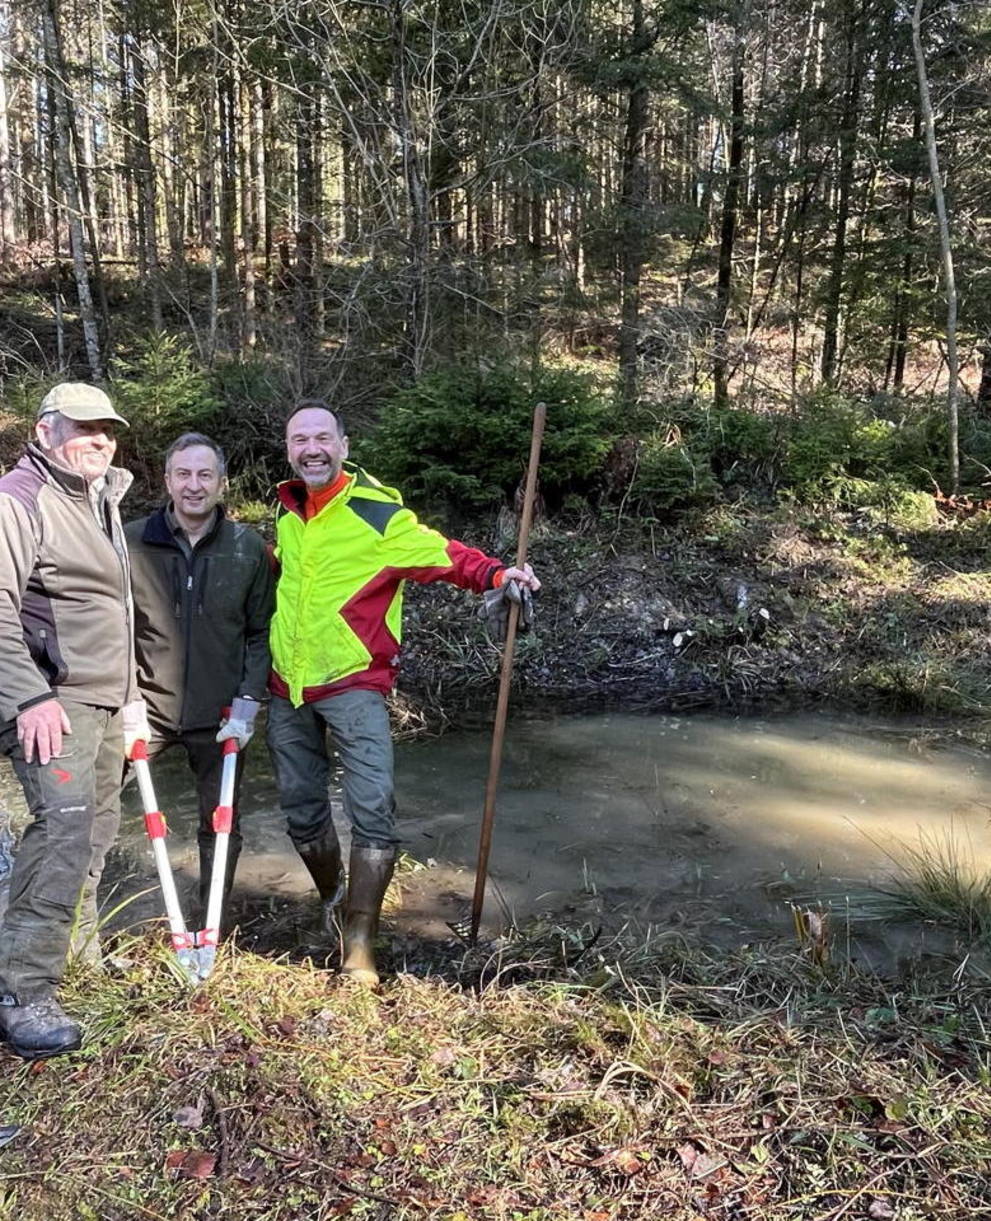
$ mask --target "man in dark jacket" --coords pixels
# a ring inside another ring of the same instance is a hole
[[[218,444],[200,433],[184,433],[166,453],[165,484],[170,498],[165,506],[125,527],[132,568],[138,686],[148,705],[150,759],[176,744],[184,748],[197,785],[199,809],[200,902],[205,909],[211,874],[215,839],[211,818],[219,798],[222,756],[218,742],[236,736],[242,750],[249,742],[260,700],[264,697],[270,665],[268,627],[273,605],[273,575],[265,544],[255,530],[227,518],[220,502],[225,486],[225,457]],[[225,888],[230,889],[241,845],[235,797]],[[244,756],[239,756],[238,787]]]
[[[56,997],[78,911],[95,940],[96,886],[119,823],[119,781],[126,744],[144,733],[144,707],[137,697],[131,641],[132,618],[127,557],[118,506],[132,479],[129,473],[110,465],[116,450],[115,426],[126,423],[101,389],[82,383],[61,383],[40,404],[33,443],[13,469],[0,479],[0,750],[10,758],[32,813],[13,868],[8,906],[0,932],[0,1035],[15,1053],[32,1060],[78,1048],[81,1028],[64,1013]]]

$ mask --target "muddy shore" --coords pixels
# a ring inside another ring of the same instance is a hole
[[[516,714],[604,710],[684,712],[701,709],[747,712],[833,706],[844,709],[953,719],[955,731],[983,741],[985,719],[991,710],[988,639],[991,622],[991,573],[988,569],[989,528],[983,517],[957,523],[932,517],[905,530],[879,520],[873,512],[820,515],[791,506],[762,512],[725,509],[669,526],[538,525],[529,554],[543,580],[534,632],[519,640],[514,671],[514,709]],[[415,727],[421,717],[433,728],[484,723],[493,708],[500,656],[475,617],[475,599],[448,586],[409,586],[399,708]],[[477,532],[462,536],[486,548],[493,543]]]

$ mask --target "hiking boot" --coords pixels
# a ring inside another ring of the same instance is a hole
[[[353,845],[350,856],[350,870],[344,928],[344,949],[341,973],[366,987],[376,988],[379,980],[374,954],[374,949],[382,903],[394,870],[396,853],[393,847],[383,849]]]
[[[338,933],[336,910],[344,898],[345,888],[340,846],[335,830],[330,826],[319,838],[302,844],[295,844],[297,851],[316,885],[321,901],[321,922],[323,930],[329,937],[336,937]]]
[[[0,1034],[6,1041],[11,1051],[27,1060],[47,1058],[76,1050],[81,1046],[82,1034],[80,1027],[67,1016],[54,996],[41,998],[21,1004],[11,995],[0,996]]]

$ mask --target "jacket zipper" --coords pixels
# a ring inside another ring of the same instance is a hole
[[[191,652],[190,645],[192,637],[193,617],[193,606],[194,574],[196,562],[196,552],[194,547],[188,557],[181,546],[179,549],[186,563],[187,574],[185,586],[184,625],[183,702],[179,709],[179,727],[181,731],[184,725],[185,705],[189,689],[190,659]]]

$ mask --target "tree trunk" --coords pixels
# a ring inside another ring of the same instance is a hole
[[[250,86],[241,78],[239,84],[241,131],[239,167],[241,191],[241,210],[240,248],[242,267],[244,323],[242,333],[242,352],[249,353],[257,342],[256,323],[256,299],[254,253],[258,229],[255,208],[257,197],[254,171],[256,151],[254,137],[254,118],[252,110],[252,95]]]
[[[0,44],[0,259],[6,264],[12,262],[16,237],[16,217],[13,180],[11,172],[11,143],[8,116],[7,68],[8,56],[6,46]]]
[[[648,178],[644,147],[648,121],[650,92],[642,62],[638,62],[635,80],[629,90],[623,148],[619,228],[621,287],[621,321],[619,337],[619,368],[622,398],[627,407],[635,404],[639,394],[638,353],[640,334],[641,277],[645,256],[646,209],[648,193]],[[645,34],[643,0],[633,0],[631,39],[631,59],[642,61],[656,36]]]
[[[238,140],[235,93],[232,69],[222,73],[218,81],[219,142],[218,151],[220,167],[220,240],[226,291],[236,295],[237,287],[236,224],[237,212],[236,173]]]
[[[908,298],[914,270],[914,256],[916,175],[913,169],[905,189],[904,251],[902,258],[901,277],[895,293],[892,322],[892,335],[885,381],[886,390],[890,374],[892,390],[897,394],[903,388],[909,335]],[[921,117],[917,108],[913,123],[913,138],[917,143],[921,138]]]
[[[406,290],[405,357],[411,376],[417,379],[423,368],[428,348],[430,323],[429,273],[429,201],[422,159],[413,128],[409,82],[407,76],[406,15],[403,0],[394,0],[392,9],[393,67],[394,102],[393,125],[401,148],[408,209]]]
[[[726,185],[723,203],[718,264],[714,340],[713,382],[715,407],[722,408],[728,406],[729,360],[728,331],[729,327],[734,255],[744,148],[745,62],[745,45],[743,31],[738,29],[734,48],[732,72],[730,138]]]
[[[848,0],[844,101],[839,134],[839,174],[833,244],[826,295],[821,372],[824,381],[833,382],[836,375],[841,305],[843,296],[847,234],[850,215],[850,203],[854,174],[860,111],[860,97],[863,55],[860,14],[856,7],[857,0]]]
[[[135,155],[133,145],[133,118],[131,114],[131,85],[132,77],[129,66],[128,40],[122,33],[118,40],[119,72],[119,92],[122,133],[122,149],[123,163],[120,167],[119,176],[123,178],[123,201],[126,220],[127,246],[138,258],[139,268],[143,268],[145,247],[140,228],[140,210],[135,201],[133,168]]]
[[[919,84],[920,108],[936,209],[947,310],[946,332],[948,377],[947,412],[949,430],[948,443],[951,495],[959,488],[959,426],[958,419],[959,381],[959,366],[957,348],[957,310],[958,304],[948,215],[939,163],[933,111],[924,53],[921,38],[921,17],[923,0],[915,0],[911,21],[913,49]]]
[[[157,229],[157,199],[155,173],[152,156],[145,53],[139,37],[132,38],[133,107],[138,184],[138,200],[141,219],[139,231],[143,239],[143,257],[146,279],[146,297],[152,329],[157,332],[163,330],[163,323]]]
[[[267,312],[271,313],[274,307],[273,276],[273,253],[274,209],[271,197],[271,190],[275,175],[274,159],[270,159],[268,150],[272,148],[272,130],[273,92],[271,82],[267,80],[260,85],[260,95],[256,98],[260,108],[256,123],[260,146],[259,159],[256,163],[256,171],[259,175],[258,216],[263,252],[264,278],[267,286],[266,303]]]
[[[47,196],[50,210],[53,253],[53,303],[56,326],[56,347],[58,369],[66,367],[66,348],[63,287],[59,253],[60,245],[60,222],[58,196],[55,139],[56,126],[53,93],[48,89],[47,94],[48,126],[51,138],[48,143],[48,155],[44,181],[48,183]]]
[[[88,363],[94,380],[101,381],[104,374],[102,353],[85,252],[82,201],[73,158],[67,77],[59,41],[55,0],[48,0],[42,12],[43,40],[45,59],[52,99],[55,124],[54,137],[56,173],[61,194],[65,201],[80,314]]]
[[[315,106],[313,85],[307,84],[298,104],[296,135],[297,222],[294,277],[294,311],[297,330],[303,342],[302,358],[304,362],[315,337],[314,285],[315,257],[316,198],[314,144],[315,140]]]
[[[185,106],[178,96],[177,81],[167,56],[159,80],[159,112],[161,116],[164,142],[163,175],[164,210],[171,266],[176,269],[183,269],[185,264],[186,209],[187,177],[183,162],[187,154],[189,135]]]

